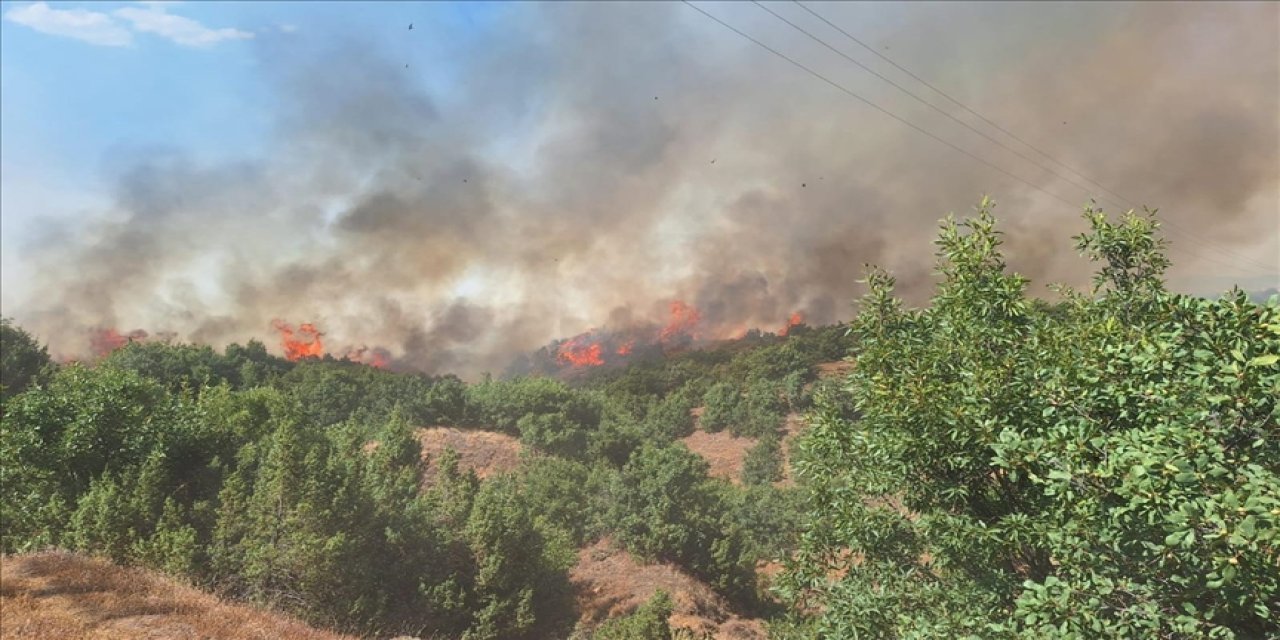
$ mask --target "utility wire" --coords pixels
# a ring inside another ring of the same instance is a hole
[[[825,76],[800,62],[784,54],[698,7],[687,0],[680,0],[685,4],[726,28],[844,93],[854,98],[887,116],[944,145],[981,163],[990,168],[1016,180],[1069,206],[1076,206],[1072,202],[970,152],[945,139],[938,136],[899,116]]]
[[[1057,165],[1113,197],[1117,203],[1132,209],[1140,208],[1136,203],[1059,160],[999,125],[899,64],[798,0],[792,0],[795,4],[852,41],[987,124]],[[753,0],[754,4],[831,50],[926,105],[980,135],[1067,182],[1088,191],[1088,188],[1032,161],[1024,155],[1003,144],[913,93],[828,44],[762,4],[757,0]],[[1266,269],[1268,273],[1273,272],[1273,266],[1215,245],[1202,238],[1196,238],[1188,231],[1182,231],[1178,225],[1166,219],[1165,224],[1172,230],[1178,231],[1188,238],[1199,242],[1207,248],[1216,249],[1225,255]]]
[[[994,164],[930,132],[859,95],[851,90],[727,23],[693,4],[688,0],[681,0],[685,4],[724,27],[837,89],[916,131],[957,151],[987,166],[1071,207],[1076,207],[1074,203]],[[1208,260],[1229,268],[1240,270],[1241,266],[1229,264],[1211,257],[1192,253],[1197,257]]]
[[[766,6],[758,0],[751,0],[755,5],[809,38],[902,92],[922,104],[966,128],[970,131],[995,144],[1033,165],[1064,181],[1090,193],[1093,189],[1058,173],[1001,141],[974,127],[945,110],[937,106],[867,66],[795,23]],[[1116,200],[1114,204],[1125,205],[1121,200]]]

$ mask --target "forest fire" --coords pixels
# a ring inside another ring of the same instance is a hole
[[[791,329],[803,323],[805,318],[801,312],[797,311],[797,312],[792,313],[788,320],[786,325],[779,331],[778,335],[783,336],[787,336]]]
[[[94,329],[90,336],[90,349],[96,357],[103,357],[131,342],[146,340],[149,335],[146,330],[137,329],[124,334],[113,328]]]
[[[659,341],[665,344],[673,340],[686,337],[693,338],[695,328],[701,319],[701,314],[695,307],[691,306],[680,300],[676,300],[670,303],[670,320],[662,329],[659,335]]]
[[[561,364],[576,367],[598,366],[604,364],[602,357],[602,344],[593,340],[594,331],[579,335],[563,343],[558,350],[557,359]]]
[[[293,361],[324,357],[326,353],[322,338],[325,334],[313,323],[301,323],[296,329],[290,324],[281,320],[275,320],[272,324],[274,329],[279,332],[286,359]],[[363,346],[348,348],[341,359],[381,369],[389,368],[391,361],[390,351],[380,347]]]
[[[720,339],[746,339],[753,335],[762,335],[759,329],[730,330],[728,334],[723,327],[718,331],[701,325],[703,317],[699,309],[681,300],[674,300],[669,303],[669,317],[664,325],[650,324],[615,330],[593,328],[586,332],[549,345],[549,360],[545,360],[542,371],[551,372],[561,368],[579,369],[590,368],[646,357],[658,353],[668,354],[695,346],[697,342]],[[789,316],[776,335],[785,338],[795,327],[803,325],[806,316],[797,310]],[[535,364],[533,370],[540,370]]]
[[[344,359],[380,369],[387,369],[390,364],[391,355],[387,350],[379,347],[372,347],[362,346],[360,347],[351,349],[344,355]]]
[[[293,326],[281,320],[274,320],[271,326],[279,332],[281,339],[281,345],[285,352],[285,357],[291,361],[296,361],[306,358],[318,358],[323,356],[325,352],[321,338],[323,334],[311,323],[303,323],[295,330]]]

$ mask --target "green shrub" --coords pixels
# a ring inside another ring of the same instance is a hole
[[[720,431],[727,427],[736,428],[746,420],[746,409],[742,400],[740,391],[737,386],[726,382],[721,382],[713,385],[708,389],[703,399],[704,409],[700,421],[701,428],[705,431],[713,433]]]
[[[822,609],[812,628],[821,637],[1263,637],[1279,633],[1280,570],[1276,542],[1280,511],[1280,440],[1274,438],[1280,392],[1280,307],[1252,303],[1238,290],[1216,301],[1168,294],[1159,279],[1166,265],[1153,218],[1131,214],[1115,225],[1093,210],[1086,213],[1093,230],[1078,239],[1078,248],[1102,264],[1093,296],[1066,293],[1062,305],[1036,304],[1026,298],[1024,278],[1006,272],[988,202],[976,217],[962,223],[945,222],[939,243],[943,281],[928,310],[905,310],[892,295],[892,278],[876,271],[854,328],[861,347],[844,391],[830,390],[817,404],[797,467],[808,489],[809,524],[782,591],[801,610]],[[828,586],[823,579],[837,570],[844,576]],[[850,402],[861,416],[850,420]]]
[[[673,612],[673,603],[668,593],[659,589],[653,597],[630,614],[611,619],[600,625],[591,636],[593,640],[671,640],[672,633],[667,620]]]
[[[44,375],[51,362],[46,347],[42,345],[31,335],[7,318],[0,318],[0,398],[6,399],[22,392],[34,383],[39,382]]]
[[[744,460],[742,474],[742,481],[747,485],[768,484],[782,480],[783,474],[782,450],[780,440],[777,435],[771,434],[760,439],[747,453]]]

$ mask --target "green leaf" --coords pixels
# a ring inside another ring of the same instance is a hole
[[[1249,366],[1270,366],[1280,361],[1280,355],[1272,354],[1266,354],[1268,355],[1259,356],[1254,358],[1249,361]]]

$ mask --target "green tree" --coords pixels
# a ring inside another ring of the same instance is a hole
[[[1065,305],[1036,305],[1025,297],[1026,280],[1006,270],[988,200],[976,217],[960,223],[947,219],[938,240],[942,282],[928,310],[906,310],[892,294],[892,278],[875,270],[854,329],[860,352],[843,390],[822,393],[795,465],[808,490],[808,525],[781,592],[802,610],[822,609],[809,632],[822,637],[1260,637],[1277,633],[1280,568],[1275,544],[1280,502],[1280,442],[1275,437],[1280,380],[1280,309],[1251,303],[1238,291],[1214,301],[1169,294],[1158,280],[1166,263],[1152,216],[1128,215],[1114,225],[1095,210],[1085,211],[1092,230],[1076,240],[1085,254],[1103,263],[1093,297],[1064,291]],[[860,417],[850,419],[849,400]]]
[[[730,431],[736,436],[744,436],[761,438],[775,437],[784,419],[786,407],[782,389],[778,382],[767,380],[756,380],[749,386],[745,399],[745,419],[730,426]]]
[[[707,478],[707,462],[681,445],[647,443],[635,452],[617,477],[610,491],[611,505],[608,518],[618,542],[631,551],[645,558],[677,562],[731,597],[745,603],[754,596],[754,574],[740,531],[730,520],[730,508],[722,487],[726,484]]]
[[[50,364],[50,359],[45,346],[40,344],[35,338],[7,318],[0,318],[0,398],[6,399],[20,393],[39,380],[45,370]]]
[[[768,484],[782,480],[783,473],[782,449],[780,439],[776,434],[769,434],[759,440],[747,453],[744,460],[742,474],[742,481],[746,484]]]
[[[673,611],[673,602],[667,591],[659,590],[650,599],[630,614],[610,619],[598,627],[590,637],[594,640],[671,640],[672,634],[668,621]]]
[[[507,638],[545,636],[545,624],[565,621],[567,617],[569,588],[565,572],[575,559],[569,540],[539,526],[531,505],[519,483],[511,477],[501,477],[482,484],[465,527],[465,535],[476,563],[474,621],[462,637],[468,640],[492,640]],[[543,624],[544,633],[536,633],[539,623]]]
[[[700,420],[700,424],[703,430],[709,432],[718,432],[727,427],[732,428],[738,428],[746,419],[746,409],[742,400],[742,394],[736,385],[726,382],[720,382],[711,386],[707,391],[703,399],[704,409]]]
[[[660,400],[656,400],[652,402],[645,418],[645,425],[646,431],[660,438],[671,440],[681,438],[692,434],[694,427],[694,419],[692,411],[696,403],[691,394],[682,390],[667,395]]]

